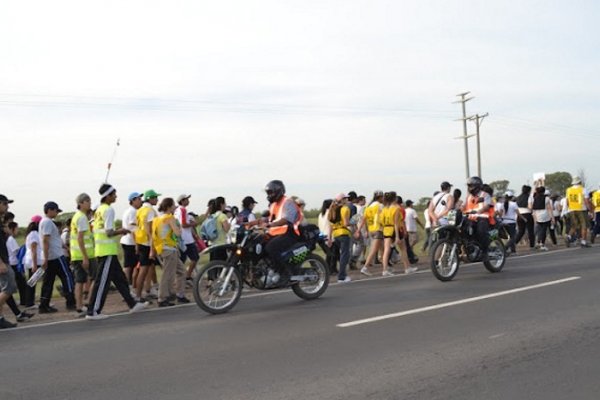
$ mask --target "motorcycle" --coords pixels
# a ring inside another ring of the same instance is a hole
[[[482,251],[479,244],[474,236],[473,227],[466,223],[467,220],[460,211],[453,210],[448,213],[448,225],[441,226],[435,229],[433,233],[434,241],[431,252],[431,269],[435,277],[441,281],[449,281],[453,279],[458,271],[461,260],[468,262],[475,262],[482,261],[486,269],[492,273],[498,273],[503,269],[506,259],[506,249],[500,237],[501,234],[498,229],[491,229],[489,233],[490,243],[487,254]]]
[[[329,272],[326,262],[319,256],[313,253],[317,245],[323,246],[323,239],[316,225],[300,226],[300,237],[297,243],[281,255],[289,270],[278,272],[270,256],[265,253],[265,236],[259,229],[238,227],[236,234],[230,237],[230,243],[209,247],[205,252],[226,249],[228,256],[227,260],[215,260],[201,267],[194,280],[193,293],[197,305],[203,310],[212,314],[219,314],[227,312],[235,306],[240,298],[244,284],[251,288],[262,290],[282,289],[290,287],[297,296],[306,300],[316,299],[326,291],[329,283]]]

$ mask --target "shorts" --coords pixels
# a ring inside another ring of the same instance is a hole
[[[92,257],[89,261],[88,271],[86,271],[83,267],[81,260],[71,262],[71,265],[76,283],[86,283],[89,279],[94,281],[97,273],[97,259]]]
[[[138,245],[138,254],[140,266],[153,266],[157,264],[156,260],[154,258],[150,258],[150,246],[140,245]]]
[[[392,241],[395,241],[396,239],[396,234],[394,233],[391,235],[383,235],[383,238],[386,239],[392,239]]]
[[[136,254],[135,245],[128,245],[122,244],[122,246],[124,257],[124,263],[123,267],[126,268],[134,268],[137,266],[138,262],[138,255]]]
[[[568,215],[570,220],[572,229],[584,229],[589,228],[589,220],[587,211],[570,211]]]
[[[373,240],[380,240],[384,238],[382,231],[375,231],[373,232],[369,232],[370,239]]]
[[[199,253],[197,245],[194,243],[189,243],[191,244],[186,244],[186,250],[183,252],[181,252],[181,258],[182,262],[185,262],[186,258],[188,258],[194,262],[197,262],[199,259]]]
[[[11,295],[17,291],[17,286],[13,269],[9,266],[7,266],[7,272],[0,275],[0,292],[5,293]]]

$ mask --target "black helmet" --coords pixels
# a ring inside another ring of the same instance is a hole
[[[482,178],[480,178],[476,176],[472,176],[474,177],[470,177],[467,181],[467,186],[468,190],[472,195],[476,195],[481,191],[483,183],[481,179]]]
[[[265,187],[265,191],[267,195],[267,200],[271,203],[275,202],[281,199],[281,198],[286,192],[284,184],[281,180],[273,180],[268,182]]]

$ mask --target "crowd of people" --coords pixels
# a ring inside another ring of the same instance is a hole
[[[285,197],[285,187],[281,181],[270,181],[265,188],[270,206],[270,211],[258,216],[253,212],[257,203],[251,195],[244,198],[240,209],[228,206],[224,197],[210,199],[206,212],[201,216],[188,210],[191,194],[160,198],[161,194],[153,190],[129,193],[129,206],[122,216],[122,226],[117,229],[114,207],[118,191],[109,184],[103,184],[98,191],[101,200],[99,206],[93,208],[90,195],[81,192],[75,199],[76,212],[63,227],[56,218],[62,211],[55,202],[49,201],[43,205],[44,215],[33,215],[26,230],[25,244],[20,247],[16,240],[18,226],[8,208],[12,200],[0,194],[0,217],[3,225],[0,231],[0,329],[17,326],[3,317],[2,307],[8,304],[18,323],[31,319],[35,307],[40,314],[57,312],[57,308],[51,303],[56,277],[60,279],[66,308],[91,321],[106,318],[102,311],[111,284],[119,292],[132,313],[144,310],[154,299],[161,308],[190,302],[184,290],[190,285],[202,252],[208,245],[216,247],[209,252],[211,260],[224,260],[228,256],[225,248],[217,246],[233,239],[236,225],[263,225],[270,236],[266,249],[278,264],[276,255],[294,243],[298,226],[307,223],[304,217],[305,201],[294,196]],[[467,181],[468,194],[463,201],[461,191],[444,180],[424,209],[422,222],[411,200],[404,201],[396,192],[376,190],[370,201],[353,191],[324,200],[318,216],[318,228],[327,239],[326,262],[339,283],[351,282],[348,269],[359,270],[362,275],[372,276],[374,264],[382,263],[382,276],[394,275],[393,264],[400,264],[405,275],[417,271],[415,247],[419,241],[419,226],[426,232],[421,250],[425,252],[431,244],[431,234],[436,227],[448,224],[450,211],[463,210],[473,225],[475,234],[485,250],[489,227],[500,223],[508,233],[507,249],[515,254],[517,244],[526,236],[530,248],[546,252],[548,235],[555,245],[562,234],[567,247],[578,241],[582,247],[588,247],[588,236],[592,243],[600,230],[600,190],[589,194],[577,176],[564,195],[552,193],[542,185],[524,186],[517,197],[510,191],[494,195],[492,188],[475,176]],[[36,294],[36,279],[43,279],[40,294]],[[163,268],[158,282],[156,266]],[[120,245],[124,264],[119,261]],[[13,296],[18,292],[19,305]]]

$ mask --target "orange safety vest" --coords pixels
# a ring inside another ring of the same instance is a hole
[[[479,202],[478,204],[479,196],[474,196],[470,194],[469,194],[466,202],[465,209],[466,212],[470,211],[475,210],[478,208]],[[490,204],[490,208],[486,211],[485,212],[479,211],[478,214],[483,215],[487,215],[488,220],[490,225],[495,225],[495,220],[492,207]]]
[[[272,222],[281,219],[283,216],[283,206],[288,199],[286,196],[282,196],[282,197],[279,201],[275,202],[270,205],[270,222]],[[288,230],[288,225],[281,225],[283,226],[272,227],[268,229],[268,234],[271,236],[278,236],[286,234]],[[300,234],[299,230],[299,226],[303,218],[302,213],[299,207],[293,202],[298,214],[298,219],[293,224],[295,233],[298,235]]]

